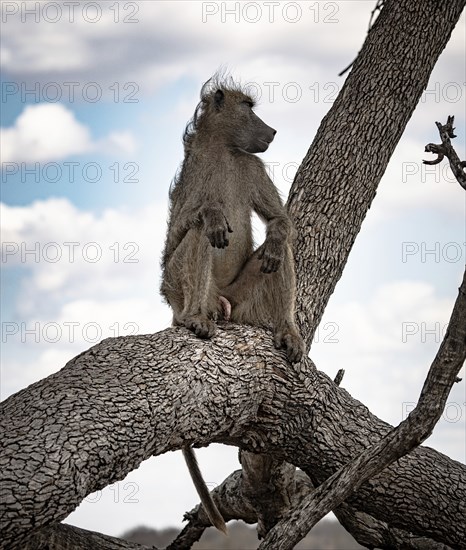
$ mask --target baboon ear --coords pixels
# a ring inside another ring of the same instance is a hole
[[[217,109],[218,110],[223,107],[224,101],[224,93],[222,90],[218,89],[215,93],[214,98],[214,104]]]

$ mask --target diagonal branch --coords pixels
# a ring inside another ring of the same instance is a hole
[[[431,539],[392,527],[386,523],[377,520],[368,514],[356,510],[347,504],[343,503],[333,510],[340,522],[355,538],[360,544],[369,548],[395,549],[402,548],[406,550],[452,550],[449,546],[436,542]],[[212,494],[225,520],[241,520],[247,523],[251,524],[256,522],[257,514],[255,508],[248,505],[242,497],[242,470],[236,470],[224,482],[213,490]],[[183,530],[166,550],[188,550],[202,535],[205,529],[210,526],[209,520],[203,511],[202,506],[198,505],[185,516],[189,521]],[[291,484],[295,490],[291,496],[293,507],[298,507],[305,498],[310,496],[315,490],[315,486],[310,479],[303,471],[296,470]]]
[[[286,519],[278,523],[269,533],[260,547],[264,549],[275,548],[279,545],[281,550],[292,549],[310,530],[313,526],[329,512],[345,500],[365,482],[416,447],[431,434],[443,411],[449,393],[466,358],[466,270],[463,279],[445,337],[427,376],[417,406],[400,425],[392,430],[378,443],[363,453],[355,460],[334,474],[316,489],[314,493],[302,502],[299,508],[294,510]]]

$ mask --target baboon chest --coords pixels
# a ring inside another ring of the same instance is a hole
[[[253,250],[252,229],[251,225],[252,203],[251,185],[254,185],[254,170],[244,162],[230,158],[222,170],[225,177],[225,186],[222,190],[222,200],[225,216],[232,230],[228,236],[229,244],[225,249],[214,249],[214,257],[213,274],[217,285],[221,288],[231,283],[238,274]]]

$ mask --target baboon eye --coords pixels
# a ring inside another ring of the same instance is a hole
[[[243,102],[243,103],[248,105],[251,109],[254,107],[254,103],[252,101],[246,100],[244,101]]]

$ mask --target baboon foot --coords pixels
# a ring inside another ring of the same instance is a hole
[[[183,322],[184,326],[194,332],[198,337],[206,339],[210,338],[214,335],[216,330],[215,323],[206,317],[201,315],[196,315],[185,318]]]
[[[299,362],[302,358],[304,351],[304,344],[302,338],[294,331],[287,328],[282,330],[277,331],[274,336],[274,344],[277,349],[284,349],[287,355],[288,361],[291,363]]]
[[[232,307],[230,301],[226,298],[223,296],[219,296],[219,306],[221,317],[224,321],[228,321],[230,320]]]

